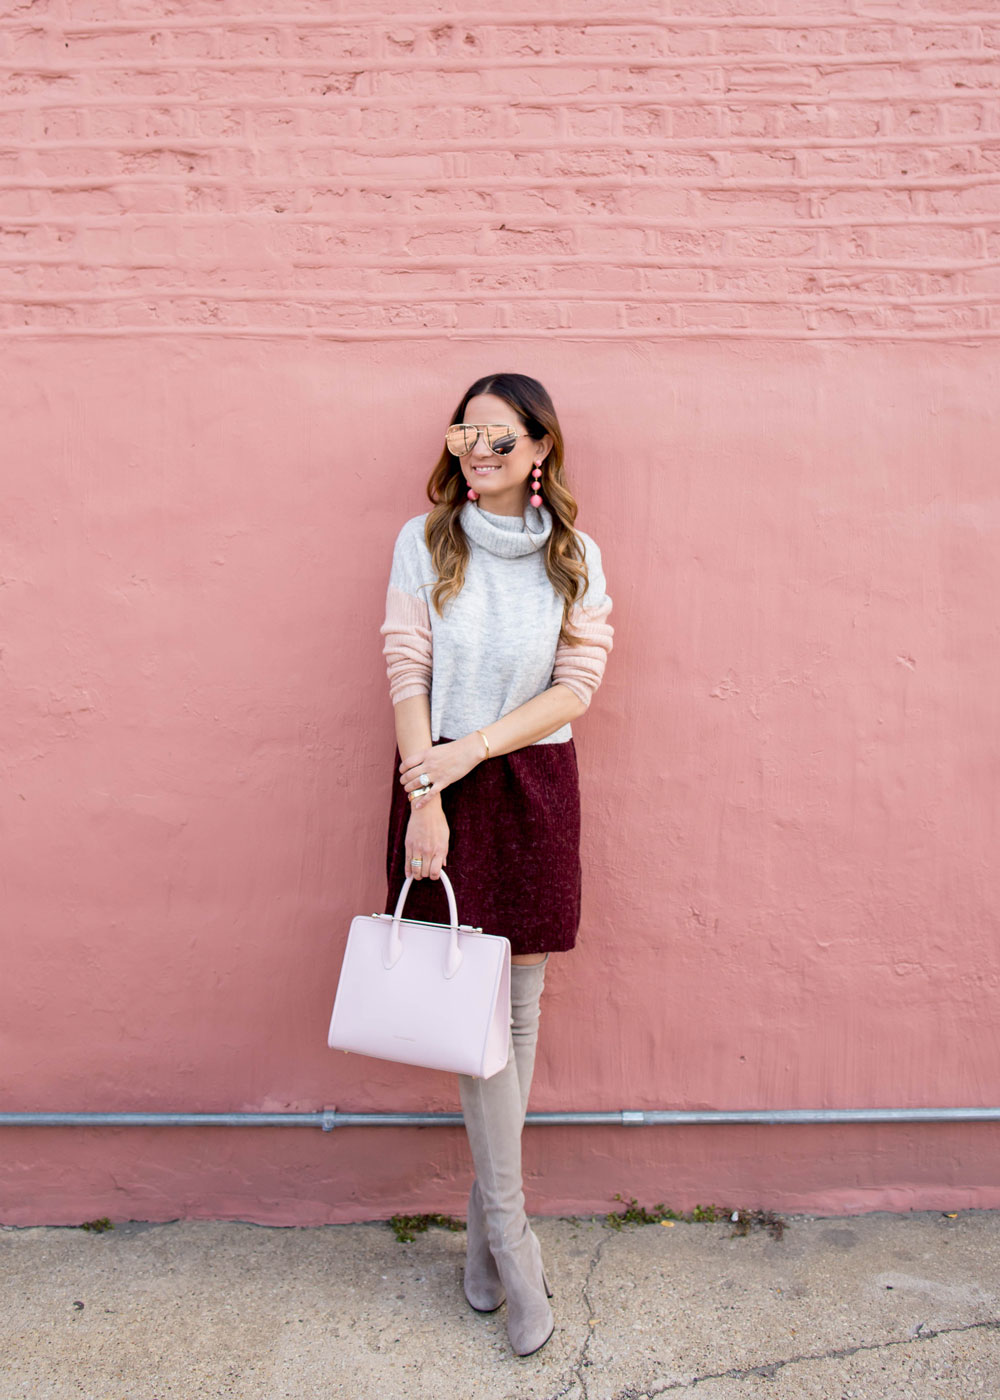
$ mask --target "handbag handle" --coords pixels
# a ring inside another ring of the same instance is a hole
[[[450,880],[442,868],[439,877],[444,886],[448,902],[451,934],[444,970],[445,979],[450,979],[457,973],[463,958],[458,939],[458,920],[456,900]],[[388,970],[394,967],[402,955],[403,949],[399,926],[405,902],[414,878],[408,875],[403,885],[397,902],[383,955],[383,966]]]

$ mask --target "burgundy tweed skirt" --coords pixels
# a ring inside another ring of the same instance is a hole
[[[442,807],[451,832],[445,869],[455,891],[459,921],[509,938],[513,955],[571,950],[579,926],[581,890],[579,782],[575,747],[572,739],[565,742],[535,744],[486,760],[441,793]],[[405,878],[405,837],[411,806],[399,779],[400,753],[396,750],[387,844],[387,913],[393,912]],[[440,881],[427,878],[412,883],[404,909],[404,917],[448,923],[447,899]]]

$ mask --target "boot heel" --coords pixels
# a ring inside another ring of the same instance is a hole
[[[507,1330],[512,1349],[520,1356],[531,1355],[547,1342],[554,1332],[555,1322],[547,1299],[548,1287],[545,1280],[538,1241],[525,1220],[524,1234],[517,1243],[501,1247],[494,1256],[507,1299]]]
[[[553,1290],[550,1285],[543,1268],[542,1274],[543,1284],[547,1297],[550,1298],[554,1296]]]

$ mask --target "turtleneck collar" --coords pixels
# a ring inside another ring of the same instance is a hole
[[[467,501],[460,512],[459,519],[467,537],[498,557],[513,558],[532,554],[543,548],[552,531],[552,515],[546,506],[535,507],[527,504],[522,517],[496,515],[483,510],[471,501]]]

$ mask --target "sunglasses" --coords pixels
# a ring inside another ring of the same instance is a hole
[[[487,445],[492,452],[498,455],[507,455],[513,451],[519,438],[530,436],[525,433],[516,433],[509,424],[459,424],[448,427],[445,436],[446,449],[454,456],[461,457],[471,453],[479,439],[480,435],[484,436]]]

